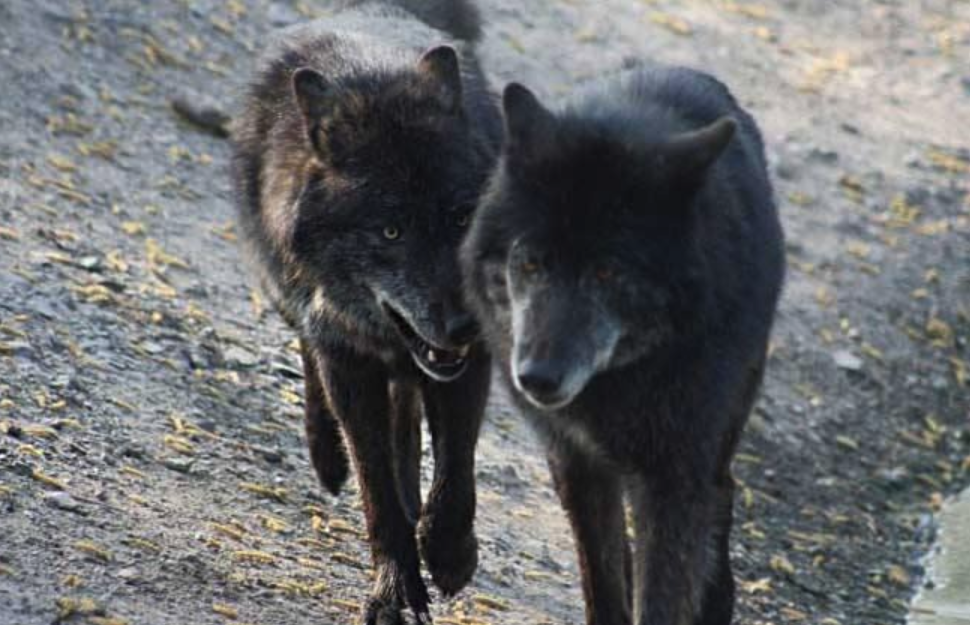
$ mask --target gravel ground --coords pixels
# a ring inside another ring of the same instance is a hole
[[[356,491],[335,499],[323,496],[308,464],[301,433],[301,380],[291,335],[253,292],[237,250],[226,170],[228,144],[181,123],[167,104],[177,94],[226,106],[268,31],[327,11],[327,3],[308,0],[101,0],[4,0],[0,13],[0,623],[22,625],[57,622],[98,624],[351,623],[370,582]],[[922,580],[918,562],[933,537],[933,513],[945,495],[970,483],[970,134],[970,3],[958,0],[829,0],[822,12],[816,3],[646,0],[480,0],[489,25],[482,51],[496,85],[515,78],[554,99],[581,82],[638,57],[689,64],[723,78],[763,125],[789,241],[790,277],[778,324],[765,388],[736,463],[740,489],[734,556],[740,587],[739,623],[902,624],[909,598]],[[570,538],[533,437],[497,392],[479,453],[481,566],[472,585],[455,600],[435,604],[437,623],[466,624],[581,623],[582,607]]]

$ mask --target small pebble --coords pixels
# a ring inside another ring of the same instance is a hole
[[[44,497],[45,503],[50,506],[59,509],[71,512],[81,512],[82,505],[68,493],[62,492],[47,493]]]
[[[838,350],[833,355],[836,366],[842,369],[852,371],[861,371],[863,367],[863,360],[848,350]]]

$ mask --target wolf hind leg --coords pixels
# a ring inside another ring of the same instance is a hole
[[[301,353],[303,362],[305,393],[305,428],[311,461],[321,483],[333,495],[339,494],[349,475],[349,462],[338,422],[330,411],[324,392],[318,370],[306,341],[301,339]]]
[[[735,485],[731,469],[731,462],[739,442],[741,431],[756,400],[763,377],[765,359],[762,354],[746,372],[745,382],[731,416],[732,429],[723,442],[718,462],[718,477],[715,486],[716,491],[714,509],[715,520],[711,539],[712,557],[706,581],[700,612],[695,622],[696,625],[730,625],[735,603],[736,586],[730,563],[730,535],[733,523],[733,508]]]

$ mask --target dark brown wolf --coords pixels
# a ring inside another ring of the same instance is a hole
[[[489,387],[489,358],[479,341],[475,319],[463,308],[456,254],[482,186],[494,162],[502,128],[497,103],[488,92],[470,41],[478,35],[477,13],[465,0],[358,3],[332,17],[283,31],[266,53],[232,127],[241,230],[265,289],[301,339],[305,377],[306,429],[312,462],[324,487],[337,494],[348,474],[348,449],[360,483],[377,580],[362,619],[369,624],[399,623],[403,607],[410,607],[421,622],[429,622],[428,595],[420,574],[419,551],[435,583],[448,595],[467,584],[476,567],[474,451]],[[435,461],[434,479],[422,508],[420,490],[420,419],[428,418]]]
[[[505,90],[506,146],[462,250],[468,297],[518,405],[545,440],[556,486],[573,528],[581,566],[588,624],[595,625],[699,625],[729,625],[735,596],[728,552],[734,484],[729,465],[761,382],[767,344],[784,272],[782,234],[769,182],[760,132],[722,83],[707,75],[686,69],[649,67],[627,72],[583,90],[557,113],[550,112],[524,87],[512,84]],[[626,538],[624,497],[631,503],[636,539],[633,551]]]

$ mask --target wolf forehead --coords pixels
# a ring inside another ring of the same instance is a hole
[[[513,154],[504,158],[500,171],[494,178],[482,202],[496,218],[530,238],[530,234],[545,230],[556,236],[596,240],[604,230],[610,231],[613,239],[624,234],[621,226],[647,223],[669,215],[668,207],[673,200],[662,169],[654,165],[654,158],[641,149],[634,151],[625,142],[610,135],[587,131],[561,140],[543,155],[533,159],[517,159]]]

